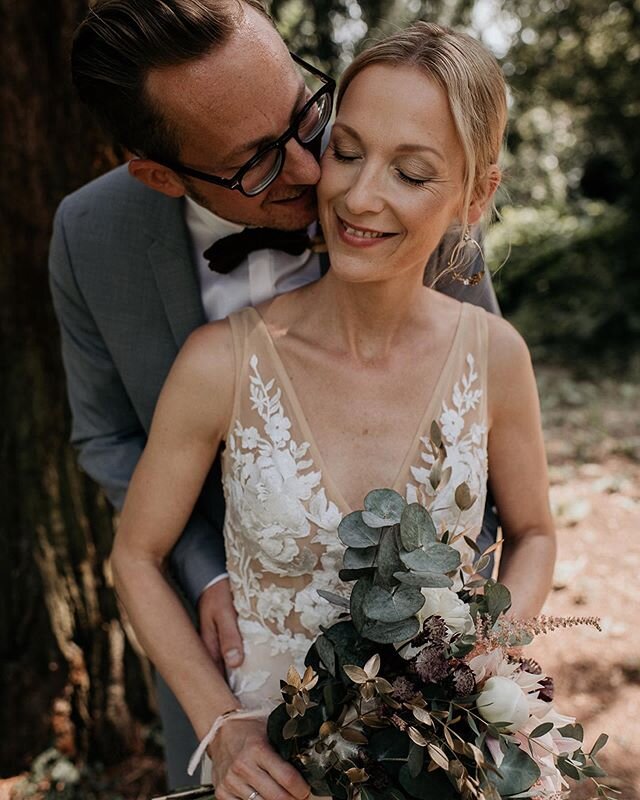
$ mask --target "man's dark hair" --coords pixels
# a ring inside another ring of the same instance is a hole
[[[161,109],[154,106],[146,91],[146,81],[149,71],[158,68],[178,65],[205,55],[213,48],[224,43],[238,26],[244,3],[269,16],[260,0],[96,0],[75,33],[71,60],[73,81],[81,100],[89,107],[105,130],[121,145],[138,155],[165,160],[178,160],[180,143],[177,130],[165,118]]]

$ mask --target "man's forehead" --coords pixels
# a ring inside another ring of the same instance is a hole
[[[228,156],[248,149],[263,137],[278,135],[286,128],[300,96],[304,91],[304,79],[276,31],[262,29],[253,35],[251,31],[239,30],[224,44],[201,57],[179,65],[153,70],[148,74],[147,89],[155,104],[186,138],[208,135],[220,155]]]

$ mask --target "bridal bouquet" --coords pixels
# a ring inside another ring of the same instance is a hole
[[[477,556],[475,564],[462,566],[450,532],[439,535],[428,511],[418,503],[407,504],[398,493],[382,488],[366,495],[364,509],[345,516],[338,531],[346,550],[341,578],[354,584],[348,598],[322,591],[324,598],[344,608],[344,614],[318,637],[308,652],[303,676],[292,666],[281,686],[284,702],[273,711],[268,720],[269,739],[277,751],[300,770],[316,795],[326,795],[343,800],[433,800],[565,797],[566,778],[593,780],[599,797],[607,798],[610,790],[597,780],[605,774],[595,758],[608,739],[603,733],[588,752],[584,749],[582,726],[554,709],[553,683],[535,662],[522,657],[521,650],[536,634],[577,624],[597,625],[597,619],[540,617],[516,622],[505,617],[511,602],[508,588],[494,581],[477,578],[495,545],[482,555],[471,539],[467,539]],[[456,490],[456,502],[462,510],[473,501],[465,484]]]

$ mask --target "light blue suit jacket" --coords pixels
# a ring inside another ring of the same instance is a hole
[[[117,510],[122,507],[128,484],[146,441],[158,395],[180,347],[192,331],[206,321],[181,198],[173,199],[145,187],[122,166],[91,182],[63,200],[56,214],[50,253],[50,286],[61,330],[63,354],[72,416],[72,441],[79,451],[80,464],[102,487]],[[225,510],[217,461],[208,477],[193,514],[171,557],[175,577],[194,606],[204,586],[226,568],[221,530]],[[497,312],[498,308],[490,281],[486,279],[476,288],[450,283],[443,287],[444,292]]]

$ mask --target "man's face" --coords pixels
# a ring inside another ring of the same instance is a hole
[[[244,19],[225,44],[200,58],[181,65],[153,70],[147,78],[147,91],[150,99],[176,131],[181,142],[179,159],[184,165],[228,179],[261,148],[278,138],[290,125],[293,117],[309,97],[301,71],[292,60],[283,41],[268,20],[249,6],[243,6]],[[253,197],[196,179],[182,179],[187,194],[217,215],[235,222],[292,230],[307,226],[316,218],[315,186],[320,176],[320,168],[313,154],[291,139],[286,146],[286,156],[282,173],[263,193]]]

